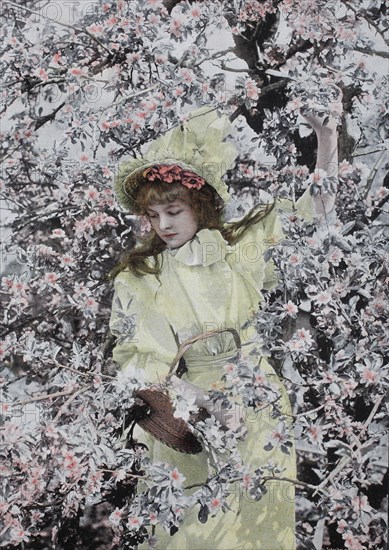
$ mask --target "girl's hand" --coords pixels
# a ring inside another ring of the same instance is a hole
[[[310,112],[306,109],[302,109],[301,114],[314,130],[316,134],[336,132],[337,126],[338,125],[337,118],[332,114],[317,114],[314,112]],[[339,106],[337,105],[336,109],[339,110]]]
[[[185,391],[186,393],[194,398],[194,402],[197,407],[202,407],[205,409],[218,420],[223,427],[229,430],[233,430],[235,432],[239,430],[244,434],[245,433],[244,424],[242,413],[242,407],[235,403],[232,403],[231,407],[227,409],[220,403],[214,403],[202,389],[191,383],[183,380],[174,375],[168,378],[168,381],[174,389],[179,389]]]
[[[340,123],[343,110],[342,101],[342,91],[331,79],[312,74],[308,80],[296,82],[292,87],[293,98],[290,102],[290,109],[295,112],[298,108],[300,112],[317,134],[326,134],[335,132],[338,124]]]

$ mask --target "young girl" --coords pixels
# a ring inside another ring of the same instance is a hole
[[[309,221],[320,216],[324,218],[333,211],[334,196],[323,192],[314,197],[307,191],[297,203],[277,201],[272,205],[257,207],[239,221],[223,223],[223,209],[229,197],[220,176],[234,160],[235,153],[230,144],[221,141],[229,129],[228,120],[207,107],[194,112],[186,124],[171,131],[153,145],[146,158],[132,161],[124,167],[116,181],[117,198],[128,211],[148,217],[151,225],[151,235],[147,241],[134,249],[116,271],[114,299],[110,324],[112,333],[119,338],[113,356],[122,368],[130,365],[144,370],[148,382],[163,382],[180,344],[189,338],[214,329],[233,328],[239,333],[244,353],[258,363],[268,382],[277,384],[281,395],[279,405],[285,414],[290,414],[289,398],[270,364],[255,351],[255,327],[244,328],[257,310],[262,289],[270,289],[276,285],[274,266],[264,259],[265,250],[282,239],[279,209],[295,210]],[[277,480],[266,483],[267,492],[259,501],[233,494],[228,499],[229,510],[208,518],[205,524],[198,522],[198,506],[186,514],[182,527],[172,536],[163,530],[157,531],[157,548],[181,550],[234,549],[291,550],[295,548],[294,523],[294,484]],[[175,377],[170,381],[174,387],[186,387],[195,393],[197,403],[207,406],[207,391],[221,387],[224,368],[236,355],[236,342],[230,333],[224,332],[196,342],[184,355],[187,370],[181,381]],[[275,446],[270,452],[264,450],[269,435],[276,430],[278,420],[265,413],[245,420],[246,435],[238,445],[243,462],[253,470],[271,461],[282,469],[282,476],[293,480],[296,476],[294,448],[287,454]],[[209,474],[207,451],[190,455],[173,450],[140,430],[136,437],[147,444],[152,460],[165,462],[178,469],[186,478],[185,486],[204,484]],[[332,168],[337,165],[336,124],[331,118],[327,126],[313,116],[309,119],[318,137],[318,168]],[[216,411],[209,409],[224,427],[235,429],[242,419],[231,408],[228,415]],[[137,331],[123,338],[123,319],[132,315]]]

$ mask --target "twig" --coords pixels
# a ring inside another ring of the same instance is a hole
[[[364,48],[360,46],[353,46],[354,50],[362,53],[365,54],[373,56],[377,56],[382,57],[388,59],[389,57],[389,51],[380,50],[376,50]]]
[[[67,390],[60,392],[56,392],[51,394],[47,394],[41,395],[37,397],[26,400],[13,403],[11,404],[14,406],[22,406],[27,404],[44,400],[48,399],[52,399],[63,396],[70,395],[76,391],[80,391],[78,390],[70,389],[72,390]],[[85,389],[89,389],[89,385],[88,387],[85,387]]]
[[[59,409],[57,413],[54,418],[54,422],[56,422],[60,417],[71,402],[79,395],[89,389],[88,387],[83,387],[85,388],[81,388],[71,395]]]
[[[325,405],[322,405],[314,409],[301,413],[299,413],[295,415],[289,415],[292,416],[295,418],[300,418],[306,416],[310,416],[308,415],[316,413],[325,408]]]
[[[17,151],[21,146],[21,144],[19,144],[11,151],[6,155],[0,159],[0,163],[2,163],[6,160],[13,155],[13,153]]]
[[[96,373],[92,372],[86,373],[81,372],[76,369],[73,368],[66,365],[63,365],[54,359],[50,360],[48,360],[44,361],[48,364],[52,362],[56,367],[68,370],[78,375],[85,377],[90,377],[99,376],[110,379],[111,380],[115,379],[115,377],[108,375],[100,373]]]
[[[104,113],[106,110],[111,109],[115,106],[119,105],[124,102],[131,100],[136,97],[140,95],[144,94],[150,91],[151,91],[157,87],[157,83],[145,89],[141,90],[138,91],[133,94],[124,97],[120,100],[119,101],[114,103],[115,104],[111,104],[103,109],[102,109],[101,113]]]
[[[371,188],[378,171],[386,159],[387,152],[385,148],[379,157],[376,162],[371,172],[371,174],[368,180],[366,187],[364,198],[366,198]]]
[[[386,149],[384,148],[380,148],[378,149],[374,149],[364,152],[356,153],[352,156],[356,157],[363,156],[376,153],[379,152],[386,151]]]
[[[277,481],[282,481],[290,483],[297,486],[300,486],[310,491],[316,491],[317,487],[317,486],[303,482],[297,479],[294,479],[286,477],[271,476],[267,476],[263,478],[263,482],[265,483],[268,481],[276,480]]]
[[[360,439],[364,435],[368,427],[372,421],[375,414],[384,398],[384,395],[381,395],[379,399],[376,402],[369,416],[365,422],[359,435]]]
[[[226,66],[225,62],[222,62],[220,66],[222,70],[223,70],[236,73],[250,73],[250,70],[245,68],[239,69],[234,68]]]

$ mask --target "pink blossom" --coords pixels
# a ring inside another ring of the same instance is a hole
[[[267,382],[265,375],[261,373],[256,373],[254,377],[256,385],[265,385]]]
[[[180,70],[180,75],[183,80],[188,84],[190,84],[194,81],[195,77],[195,76],[192,70],[191,69],[183,68],[181,69]]]
[[[367,367],[366,366],[362,372],[361,379],[368,385],[377,383],[380,377],[379,378],[379,373]]]
[[[157,15],[154,13],[153,13],[148,16],[148,21],[149,21],[151,25],[156,26],[160,24],[161,20],[161,18]]]
[[[89,157],[86,153],[82,153],[79,158],[81,162],[89,162]]]
[[[336,32],[337,36],[340,40],[348,42],[353,41],[357,38],[357,34],[354,29],[346,27],[347,26],[341,25],[336,29]]]
[[[340,262],[344,256],[344,255],[341,249],[335,246],[331,246],[329,252],[328,260],[332,265],[339,266]]]
[[[142,525],[144,520],[143,519],[142,517],[138,516],[130,516],[128,519],[127,526],[130,531],[134,530],[138,530]]]
[[[51,238],[61,238],[61,239],[66,237],[66,235],[63,229],[57,228],[52,231]]]
[[[49,285],[54,287],[59,279],[59,275],[54,272],[48,272],[50,273],[46,273],[44,277],[44,281]]]
[[[320,187],[323,185],[324,181],[327,176],[327,172],[326,171],[322,169],[316,168],[312,175],[310,177],[312,183],[315,184]]]
[[[90,184],[86,190],[85,189],[84,196],[86,200],[96,201],[98,198],[99,200],[100,195],[99,191],[93,186],[91,185]]]
[[[386,197],[389,192],[389,190],[386,188],[382,186],[376,190],[376,194],[379,199],[382,199]]]
[[[250,475],[249,474],[245,474],[243,475],[242,484],[245,489],[247,489],[251,486],[252,482],[252,479]]]
[[[30,532],[22,528],[17,528],[19,529],[11,529],[10,533],[10,537],[14,545],[15,543],[19,544],[23,542],[29,542],[30,538]]]
[[[116,508],[110,515],[109,517],[109,521],[111,524],[112,525],[116,527],[117,526],[121,523],[123,515],[123,509]]]
[[[332,297],[331,292],[327,290],[319,293],[315,298],[315,303],[318,305],[325,305],[329,303],[331,301]]]
[[[64,457],[63,466],[67,477],[76,478],[80,476],[82,472],[82,468],[79,460],[72,451],[64,451],[63,454]]]
[[[65,267],[73,267],[76,265],[76,261],[75,260],[72,256],[65,254],[60,257],[60,261],[62,266]]]
[[[37,77],[44,81],[48,80],[48,74],[45,69],[41,68],[38,68],[34,73]]]
[[[174,487],[179,488],[181,487],[186,478],[179,472],[177,468],[175,468],[169,472],[169,476],[173,483],[172,483]]]
[[[293,265],[297,265],[301,262],[301,258],[299,254],[291,254],[289,257],[289,263]]]
[[[312,344],[313,342],[312,336],[309,330],[302,328],[298,330],[297,331],[297,338],[300,340],[305,342],[309,344]]]
[[[58,439],[59,437],[59,435],[56,426],[53,424],[48,424],[46,427],[44,432],[46,436],[54,439]]]
[[[234,363],[229,363],[224,366],[224,369],[227,374],[231,374],[235,373],[236,369],[236,365],[232,364]]]
[[[257,85],[255,81],[252,79],[247,79],[245,83],[246,96],[255,101],[259,98],[260,89]]]
[[[349,549],[350,550],[366,550],[366,546],[362,545],[358,537],[354,535],[351,531],[347,531],[342,534],[342,539],[343,537],[345,547]]]
[[[342,382],[342,394],[344,397],[348,397],[353,398],[355,395],[355,389],[358,385],[358,383],[354,380],[347,380]]]
[[[154,58],[156,63],[159,65],[164,65],[167,61],[168,59],[166,55],[162,54],[155,54]]]
[[[105,120],[100,123],[100,128],[103,132],[108,131],[111,127],[111,122]]]
[[[196,20],[200,18],[202,13],[201,9],[199,5],[192,5],[192,7],[190,10],[190,14],[192,18]]]
[[[287,103],[286,108],[287,112],[298,112],[304,104],[301,98],[296,97],[294,98],[293,98]]]
[[[107,21],[106,19],[105,26],[107,29],[111,29],[115,26],[118,21],[118,20],[115,15],[112,15]]]
[[[287,344],[288,349],[293,352],[294,351],[300,351],[304,348],[304,344],[301,342],[297,340],[290,340]]]
[[[126,480],[126,471],[122,469],[118,469],[113,472],[113,474],[112,474],[116,481],[123,481],[125,478]]]
[[[108,166],[104,166],[103,168],[102,166],[103,177],[107,179],[111,178],[113,174],[112,173],[112,172]]]
[[[158,517],[156,513],[154,512],[150,512],[149,515],[149,520],[151,525],[156,525],[158,522]]]
[[[306,430],[309,435],[310,440],[314,443],[320,443],[322,440],[323,435],[322,433],[322,429],[321,427],[316,425],[312,425]]]
[[[289,300],[286,304],[283,305],[283,309],[287,312],[288,315],[293,316],[298,313],[298,308],[296,304]]]
[[[61,52],[56,52],[53,56],[52,61],[55,65],[59,65],[62,61],[62,56]]]
[[[173,94],[176,97],[180,97],[184,95],[185,93],[185,91],[183,87],[182,86],[178,86],[174,89]]]
[[[87,76],[86,68],[72,67],[69,71],[72,76],[83,76],[83,77]]]
[[[139,52],[132,52],[126,56],[127,62],[131,65],[140,61],[141,57]]]
[[[94,35],[102,35],[104,31],[104,29],[103,25],[94,23],[88,27],[87,26],[87,31]]]
[[[178,38],[180,37],[182,33],[181,29],[184,23],[183,19],[179,17],[175,17],[171,23],[169,31]]]
[[[98,304],[94,298],[92,297],[87,297],[84,303],[84,306],[87,311],[92,312],[96,312],[98,308]]]
[[[345,520],[341,519],[338,523],[337,531],[341,534],[343,534],[347,528],[348,527],[348,523]]]
[[[222,502],[219,498],[212,498],[210,502],[210,507],[212,512],[215,512],[220,509]]]
[[[151,224],[149,218],[146,216],[141,216],[140,223],[140,231],[142,235],[149,233],[151,230]]]
[[[368,512],[371,510],[371,506],[369,505],[367,496],[363,495],[361,496],[355,496],[352,500],[352,505],[355,512],[358,516],[361,512],[361,511]]]

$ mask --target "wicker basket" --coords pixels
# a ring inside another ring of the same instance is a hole
[[[137,423],[143,429],[168,446],[182,453],[195,454],[202,452],[202,446],[190,429],[188,425],[183,419],[174,417],[174,408],[169,396],[167,386],[161,385],[160,386],[139,390],[135,393],[136,397],[142,401],[141,407],[147,408],[147,414],[141,414]],[[187,340],[181,345],[175,358],[170,368],[169,374],[166,379],[167,381],[174,375],[181,377],[182,373],[179,368],[181,360],[186,351],[190,348],[193,343],[224,332],[229,332],[233,335],[238,352],[241,350],[241,343],[239,335],[235,329],[230,328],[205,332],[198,335]],[[191,420],[198,421],[203,420],[209,416],[208,412],[204,408],[200,408],[198,414]]]

